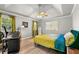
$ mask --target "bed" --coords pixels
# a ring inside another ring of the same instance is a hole
[[[34,38],[33,39],[34,43],[37,44],[41,45],[45,47],[57,50],[63,52],[65,52],[65,42],[64,35],[62,34],[51,34],[45,35],[46,34],[43,35],[39,35]]]

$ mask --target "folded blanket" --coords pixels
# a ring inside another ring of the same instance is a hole
[[[58,35],[58,37],[55,41],[55,49],[56,49],[62,52],[65,52],[65,39],[63,34],[59,34],[61,35]]]

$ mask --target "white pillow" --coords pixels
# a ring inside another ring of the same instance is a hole
[[[50,37],[54,39],[56,39],[58,35],[59,34],[49,34]]]

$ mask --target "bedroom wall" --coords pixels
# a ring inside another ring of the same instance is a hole
[[[16,31],[19,27],[21,32],[22,37],[27,37],[25,38],[32,37],[32,20],[30,18],[22,17],[18,17],[20,16],[16,17]],[[22,27],[22,23],[23,21],[26,22],[28,22],[28,28],[26,28]]]
[[[77,4],[74,8],[74,10],[72,14],[73,22],[73,29],[78,30],[79,32],[79,5]]]
[[[71,16],[66,16],[54,18],[47,20],[42,20],[41,19],[40,24],[42,28],[43,29],[41,29],[43,34],[49,34],[55,32],[53,31],[46,31],[46,22],[57,21],[58,21],[58,33],[64,33],[64,34],[71,30],[72,28],[72,16],[70,15]],[[16,17],[16,29],[20,28],[21,29],[22,37],[27,37],[25,38],[32,37],[32,19],[30,18],[25,17],[27,18],[24,17],[18,17],[20,16]],[[23,21],[28,22],[28,28],[21,28],[22,24]]]
[[[65,16],[54,18],[48,20],[44,20],[43,22],[43,19],[41,25],[42,23],[41,27],[42,25],[42,32],[43,34],[47,34],[54,33],[54,31],[46,31],[46,22],[57,21],[58,21],[58,33],[63,33],[64,34],[71,30],[72,28],[72,16],[70,14],[69,16]]]
[[[42,33],[45,34],[49,34],[55,32],[53,31],[46,31],[46,24],[44,23],[54,21],[58,21],[58,33],[65,33],[71,30],[72,28],[72,16],[71,15],[69,16],[65,16],[53,18],[44,20],[41,20],[40,22],[42,29]],[[30,18],[17,16],[16,19],[16,29],[21,28],[22,36],[25,37],[31,37],[32,35],[32,19]],[[22,25],[22,21],[28,22],[28,28],[22,28],[21,27]]]

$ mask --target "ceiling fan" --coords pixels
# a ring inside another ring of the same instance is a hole
[[[39,18],[45,17],[48,16],[47,12],[45,11],[41,11],[41,6],[43,5],[40,4],[38,5],[39,9],[37,16]]]

